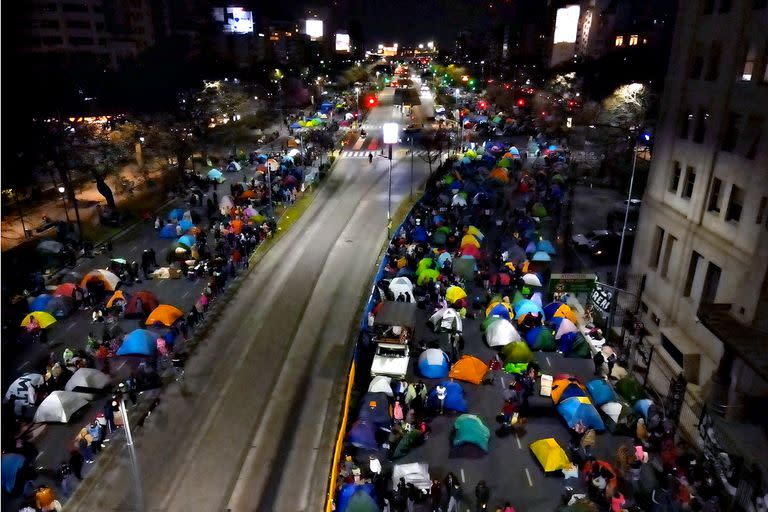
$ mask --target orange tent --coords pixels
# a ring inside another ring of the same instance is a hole
[[[55,297],[72,297],[74,291],[76,287],[76,285],[72,283],[62,283],[54,290],[53,295]]]
[[[152,325],[156,323],[160,323],[169,327],[177,320],[183,316],[183,312],[177,308],[173,306],[165,304],[160,304],[149,315],[145,323],[147,325]]]
[[[254,190],[248,189],[250,190],[245,190],[240,196],[241,198],[246,199],[251,199],[256,197],[256,193]]]
[[[450,378],[464,381],[479,385],[482,381],[489,369],[488,365],[478,358],[470,355],[463,355],[452,367],[449,374]]]
[[[558,379],[553,381],[551,395],[552,400],[556,404],[560,403],[561,399],[577,396],[587,397],[586,387],[575,379]]]
[[[114,292],[114,293],[109,299],[106,304],[106,308],[111,308],[116,300],[121,300],[127,303],[127,298],[122,290],[118,290]]]
[[[496,168],[490,173],[489,178],[498,180],[504,183],[508,183],[509,179],[507,172],[502,168]]]
[[[238,220],[233,220],[231,223],[232,231],[236,234],[240,234],[242,230],[243,224],[242,220],[236,219]]]
[[[114,291],[121,280],[113,273],[107,270],[100,269],[96,269],[85,275],[80,284],[80,288],[87,288],[87,283],[92,280],[96,280],[101,281],[104,286],[104,289],[108,291]]]

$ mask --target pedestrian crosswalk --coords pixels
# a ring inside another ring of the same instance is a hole
[[[375,156],[377,156],[381,153],[379,151],[361,150],[343,150],[341,153],[341,158],[367,158],[369,153],[371,153]],[[427,150],[414,150],[414,157],[419,157],[423,156],[427,154]],[[410,156],[410,153],[403,150],[400,152],[406,155],[404,156]],[[385,156],[387,153],[385,150]]]

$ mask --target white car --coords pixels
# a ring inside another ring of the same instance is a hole
[[[375,376],[382,375],[400,379],[404,378],[407,372],[409,361],[409,349],[407,344],[383,343],[378,343],[371,367],[371,376]]]

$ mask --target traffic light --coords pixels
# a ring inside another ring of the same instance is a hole
[[[517,101],[517,105],[521,107],[525,105],[525,100],[521,98]]]
[[[366,101],[367,106],[370,108],[374,107],[376,104],[376,98],[373,96],[369,96]]]

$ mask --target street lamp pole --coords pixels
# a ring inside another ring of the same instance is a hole
[[[410,196],[413,197],[414,175],[414,156],[413,139],[413,135],[411,135],[410,140],[410,154],[411,158],[410,179]]]
[[[61,197],[65,213],[65,216],[67,223],[68,228],[71,222],[68,213],[68,209],[65,195],[66,189],[64,186],[60,186],[59,185],[58,190],[61,195]]]
[[[19,199],[19,193],[18,189],[14,189],[13,192],[14,197],[22,227],[22,232],[23,238],[27,238],[27,231],[25,225],[24,217]]]
[[[387,239],[389,240],[391,233],[391,206],[392,184],[392,144],[389,144],[389,165],[388,188],[387,218]]]
[[[119,398],[119,406],[123,419],[123,423],[126,436],[126,443],[130,458],[134,487],[135,498],[138,512],[143,512],[145,508],[141,479],[141,475],[139,468],[138,460],[134,445],[125,404],[125,395],[121,394]],[[120,383],[121,388],[124,388],[124,384]]]

